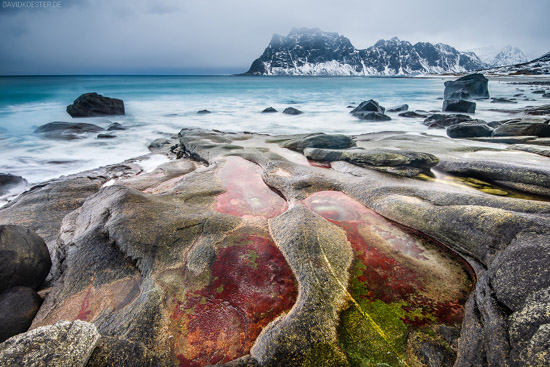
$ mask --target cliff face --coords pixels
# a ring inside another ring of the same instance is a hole
[[[324,32],[318,29],[301,28],[293,30],[286,36],[275,34],[270,43],[261,56],[253,62],[246,75],[412,75],[416,74],[465,72],[480,69],[486,66],[475,54],[460,52],[448,45],[443,44],[419,43],[413,45],[406,41],[402,41],[395,37],[390,40],[380,40],[375,45],[363,50],[356,49],[351,43],[349,39],[336,33]]]

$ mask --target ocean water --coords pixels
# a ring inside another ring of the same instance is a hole
[[[405,103],[409,104],[411,110],[441,110],[444,78],[311,77],[176,76],[49,76],[45,77],[0,77],[0,172],[23,176],[30,184],[116,162],[148,153],[148,144],[154,139],[176,133],[183,127],[198,127],[228,131],[249,131],[274,134],[284,134],[320,131],[330,133],[357,134],[379,131],[397,131],[426,132],[444,136],[444,130],[428,130],[422,123],[422,119],[410,119],[391,114],[392,120],[385,122],[363,122],[350,115],[347,107],[372,98],[386,108]],[[94,123],[106,128],[112,122],[119,122],[129,130],[113,132],[118,138],[103,140],[91,134],[82,139],[69,141],[48,140],[34,134],[36,127],[54,121],[73,121]],[[126,115],[100,118],[71,118],[64,110],[80,94],[94,92],[125,100]],[[518,92],[517,88],[523,89],[528,97],[538,99],[511,105],[494,104],[487,101],[478,102],[477,117],[488,121],[507,118],[507,114],[489,111],[495,108],[514,108],[545,103],[539,96],[531,94],[531,87],[514,85],[499,80],[491,81],[489,87],[492,97],[510,97]],[[279,113],[289,105],[301,110],[305,113],[296,117]],[[275,114],[260,114],[269,105],[280,111]],[[208,109],[212,114],[196,114],[201,109]]]

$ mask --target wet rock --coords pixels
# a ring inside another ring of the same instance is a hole
[[[355,141],[346,135],[336,134],[326,134],[320,133],[285,141],[280,144],[282,147],[301,152],[307,148],[343,149],[346,149],[355,146]]]
[[[419,113],[415,111],[409,111],[398,114],[398,116],[402,117],[413,118],[427,118],[428,116],[427,114]]]
[[[98,342],[100,335],[93,324],[77,320],[73,322],[61,321],[53,325],[41,327],[13,337],[0,344],[0,364],[6,366],[27,366],[31,367],[45,366],[58,367],[67,366],[84,367]]]
[[[36,313],[37,313],[42,301],[39,295],[33,289],[26,287],[14,287],[0,293],[0,310],[3,310],[0,314],[0,343],[15,335],[22,333],[28,330]]]
[[[545,92],[545,90],[541,89],[539,90],[535,90],[531,92],[534,94],[544,94]]]
[[[504,186],[512,188],[521,191],[531,193],[538,195],[550,196],[550,170],[545,166],[536,167],[514,163],[495,162],[478,160],[473,161],[455,160],[450,161],[442,160],[438,165],[438,169],[451,173],[465,177],[471,177],[496,182]]]
[[[409,177],[413,177],[420,173],[428,171],[439,162],[438,158],[430,154],[410,151],[371,150],[373,151],[356,149],[348,150],[336,150],[312,148],[308,148],[304,150],[304,155],[309,159],[317,161],[326,161],[330,162],[337,161],[346,161],[359,166],[370,168]]]
[[[212,112],[206,109],[202,109],[204,110],[200,110],[196,113],[199,114],[209,114]]]
[[[550,98],[550,93],[544,93],[542,96],[542,98]]]
[[[352,253],[343,231],[319,216],[314,214],[302,205],[298,205],[280,216],[269,221],[270,229],[277,244],[287,259],[297,278],[300,288],[300,293],[295,305],[289,313],[266,327],[255,342],[250,354],[262,366],[293,366],[316,365],[320,361],[329,366],[348,366],[348,361],[337,342],[338,309],[346,303],[347,292],[341,285],[348,283],[348,272],[352,259]]]
[[[0,196],[7,194],[9,190],[19,186],[25,186],[29,183],[22,177],[9,174],[0,173]]]
[[[550,125],[545,123],[537,122],[533,122],[522,120],[511,120],[497,127],[493,132],[493,136],[529,136],[546,137],[550,137]]]
[[[127,128],[123,126],[119,123],[117,122],[113,122],[115,123],[110,124],[107,129],[109,131],[120,131],[127,130]]]
[[[358,114],[362,114],[365,112],[376,112],[382,114],[384,114],[385,110],[385,108],[381,106],[380,106],[378,102],[371,99],[370,100],[362,102],[355,108],[351,111],[349,112],[354,115]]]
[[[303,112],[293,107],[288,107],[283,110],[284,115],[285,114],[292,115],[299,115],[303,113]]]
[[[116,138],[116,135],[111,134],[107,133],[103,133],[105,134],[98,134],[97,137],[99,139],[111,139]]]
[[[510,145],[509,149],[514,150],[523,151],[536,154],[550,158],[550,147],[546,146],[538,146],[534,144],[515,144],[511,146]]]
[[[396,106],[389,108],[388,108],[387,112],[401,112],[408,111],[409,107],[408,104],[401,104],[403,105]]]
[[[452,125],[458,124],[462,122],[471,121],[472,119],[469,115],[452,114],[448,115],[438,114],[434,114],[424,120],[424,124],[430,128],[442,129],[443,128],[448,127]]]
[[[376,112],[358,112],[353,115],[364,121],[388,121],[392,118],[382,113]]]
[[[444,100],[442,110],[444,112],[456,112],[471,113],[471,114],[475,113],[476,103],[474,102],[462,100]]]
[[[445,87],[444,94],[444,99],[446,100],[450,99],[451,94],[458,91],[462,91],[469,94],[471,98],[476,99],[485,99],[489,98],[488,83],[488,79],[484,75],[479,73],[475,73],[460,78],[454,81],[448,81],[444,83]]]
[[[134,342],[122,338],[116,337],[102,336],[99,340],[85,367],[104,367],[108,366],[131,367],[167,367],[171,365],[168,361],[160,358],[138,341]]]
[[[532,136],[508,136],[506,137],[475,137],[470,139],[472,140],[503,144],[521,144],[535,139],[538,137]]]
[[[119,164],[53,180],[34,186],[0,209],[0,224],[18,224],[35,231],[46,242],[52,263],[51,275],[55,278],[59,275],[59,263],[66,256],[57,244],[57,240],[62,221],[65,216],[82,205],[87,197],[97,192],[103,184],[113,178],[118,178],[135,174],[141,171],[140,167],[134,164]]]
[[[86,133],[92,133],[105,130],[97,125],[86,123],[58,122],[52,122],[41,126],[34,131],[35,134],[40,134],[42,137],[50,139],[69,140],[84,138]]]
[[[482,122],[481,123],[475,122],[473,122],[466,122],[453,125],[447,128],[447,135],[452,138],[460,138],[483,137],[488,137],[492,135],[493,129],[486,124]]]
[[[123,101],[119,99],[102,96],[94,92],[95,93],[85,93],[78,97],[71,105],[67,106],[67,113],[73,117],[89,117],[113,115],[125,115],[125,109]]]
[[[550,103],[549,105],[545,105],[534,107],[528,107],[524,109],[524,112],[529,115],[550,115]]]
[[[419,361],[421,366],[438,367],[452,367],[456,359],[456,352],[450,348],[445,341],[441,341],[429,335],[418,332],[409,336],[408,347],[411,349],[410,354],[414,355],[415,359]]]
[[[262,113],[274,113],[278,112],[275,108],[271,107],[268,107],[263,110],[262,109]]]
[[[52,264],[47,247],[43,239],[34,232],[21,226],[9,225],[0,225],[0,292],[15,286],[24,286],[36,289],[44,282]]]
[[[513,104],[517,103],[517,101],[506,98],[492,98],[491,101],[491,103],[504,103]]]
[[[463,89],[459,89],[461,90],[456,90],[450,93],[446,99],[451,100],[471,100],[471,97],[469,93]]]

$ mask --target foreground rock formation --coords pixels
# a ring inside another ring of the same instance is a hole
[[[550,167],[546,157],[490,143],[394,132],[354,136],[320,134],[272,136],[183,128],[178,136],[155,145],[155,152],[178,157],[146,173],[133,161],[51,181],[30,190],[0,210],[0,223],[25,225],[39,233],[45,240],[53,260],[49,292],[29,331],[0,344],[0,365],[15,348],[23,348],[30,333],[40,333],[63,319],[85,328],[93,351],[82,358],[88,366],[374,366],[382,364],[393,366],[546,366],[550,361],[548,350],[550,255],[547,240],[550,230]],[[92,325],[101,336],[94,337],[87,325]],[[54,346],[44,337],[44,346]]]

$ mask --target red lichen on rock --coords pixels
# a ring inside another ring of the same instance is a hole
[[[401,303],[405,314],[402,322],[415,326],[423,326],[431,320],[448,323],[458,323],[462,318],[465,293],[463,289],[465,284],[453,283],[455,278],[447,275],[442,263],[449,264],[446,255],[442,255],[435,248],[416,235],[406,231],[401,227],[387,220],[341,192],[333,191],[326,191],[312,194],[303,203],[312,210],[343,229],[346,233],[349,241],[355,252],[356,260],[362,264],[360,275],[355,279],[366,287],[360,297],[371,301],[380,300],[386,303]],[[457,265],[454,271],[461,272],[467,278],[466,272]]]
[[[178,300],[176,294],[173,300],[175,304],[171,317],[172,325],[177,327],[175,334],[174,349],[181,366],[194,367],[226,362],[247,354],[261,331],[265,326],[283,312],[289,310],[295,302],[297,294],[296,284],[293,275],[284,258],[272,241],[267,232],[258,231],[238,230],[227,237],[223,245],[217,252],[216,258],[211,267],[211,277],[209,285],[197,291],[187,291],[183,300]]]
[[[255,164],[238,157],[227,157],[226,161],[218,171],[217,174],[226,189],[226,192],[218,196],[216,208],[218,212],[241,217],[255,216],[267,218],[273,218],[283,213],[288,207],[287,202],[267,186],[262,179],[262,169]]]

